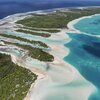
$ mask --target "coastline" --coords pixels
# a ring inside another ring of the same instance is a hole
[[[77,9],[83,9],[92,8],[96,8],[100,7],[100,6],[79,6],[77,7],[63,7],[59,8],[58,6],[58,8],[54,8],[41,10],[28,11],[26,12],[13,14],[7,16],[1,19],[0,20],[4,19],[5,18],[12,17],[10,16],[20,14],[21,15],[25,14],[38,13],[36,14],[40,13],[41,14],[42,13],[43,15],[43,12],[47,13],[48,11],[48,13],[58,10],[64,10]]]
[[[75,77],[77,77],[76,80],[80,81],[80,80],[84,82],[82,83],[85,83],[87,87],[84,86],[85,89],[86,87],[86,91],[84,88],[83,90],[79,89],[77,90],[80,91],[81,91],[81,95],[83,96],[80,97],[83,99],[78,98],[76,95],[77,95],[77,93],[75,94],[73,99],[71,100],[74,100],[75,96],[76,96],[76,99],[79,100],[87,100],[88,98],[96,89],[92,84],[84,79],[74,67],[73,69],[73,66],[65,62],[63,59],[65,56],[66,55],[67,55],[71,52],[67,49],[69,48],[65,48],[64,44],[60,46],[53,44],[55,45],[49,45],[52,49],[51,55],[52,54],[53,54],[55,58],[54,61],[50,64],[51,68],[53,64],[53,67],[57,67],[56,66],[59,68],[58,66],[63,67],[68,69],[65,70],[69,72],[67,74],[66,72],[66,77],[68,78],[64,79],[63,78],[62,83],[61,80],[56,80],[56,83],[55,80],[49,79],[49,77],[45,75],[44,79],[42,79],[38,81],[37,82],[35,85],[36,86],[31,87],[31,90],[28,95],[25,99],[26,100],[41,100],[41,98],[40,98],[41,96],[39,98],[40,92],[39,92],[41,85],[41,83],[44,88],[48,83],[49,82],[55,81],[53,83],[53,84],[58,85],[63,84],[67,84],[72,83],[75,79]],[[66,31],[62,30],[64,32],[60,32],[63,38],[64,37],[65,37],[67,30]],[[59,36],[58,40],[60,38]],[[67,80],[65,81],[63,81],[63,80]],[[82,95],[83,94],[84,94],[86,95]],[[85,90],[85,93],[84,92]]]
[[[12,14],[7,16],[1,19],[0,19],[0,21],[4,19],[5,20],[5,19],[8,19],[8,18],[13,16],[13,17],[19,16],[20,14],[21,16],[25,16],[29,14],[47,14],[51,12],[52,13],[58,10],[63,11],[63,10],[70,10],[70,9],[87,9],[87,8],[97,8],[100,7],[100,6],[85,6],[84,8],[83,6],[79,6],[79,7],[61,7],[61,8],[51,8],[51,9],[45,9],[45,10],[34,10],[34,11],[27,11],[27,12],[23,12],[23,13],[16,13],[16,14]],[[0,23],[1,23],[1,22]]]
[[[68,33],[73,33],[77,34],[75,33],[79,34],[83,34],[95,37],[100,37],[100,35],[96,35],[88,34],[85,32],[83,32],[75,28],[74,25],[80,21],[86,18],[90,18],[94,16],[100,15],[100,14],[95,14],[88,16],[84,16],[71,21],[67,24],[68,29]]]
[[[69,32],[76,33],[74,32],[79,33],[84,33],[74,27],[74,25],[80,21],[81,20],[85,19],[86,18],[90,18],[95,15],[94,13],[94,15],[86,16],[81,17],[71,21],[67,24],[67,26],[69,30]]]
[[[88,84],[87,87],[88,87],[88,85],[90,85],[90,87],[88,89],[86,89],[88,91],[85,93],[85,95],[82,95],[81,99],[83,97],[83,99],[82,100],[87,100],[88,97],[95,90],[95,87],[89,82],[84,79],[75,68],[73,68],[73,66],[70,65],[70,64],[68,64],[65,61],[63,61],[64,56],[65,57],[65,55],[68,55],[70,53],[70,50],[67,48],[64,47],[65,39],[68,39],[69,37],[67,36],[66,32],[68,32],[72,30],[73,32],[76,32],[76,31],[79,32],[79,30],[76,30],[73,26],[75,23],[77,23],[78,21],[83,19],[83,17],[82,18],[79,18],[74,20],[70,22],[69,22],[69,24],[67,25],[69,29],[67,30],[62,29],[62,31],[58,33],[56,33],[57,37],[58,40],[61,39],[61,40],[64,40],[64,43],[62,43],[58,46],[58,44],[48,44],[50,47],[53,50],[50,52],[50,54],[53,54],[55,58],[54,61],[50,63],[46,63],[49,64],[50,67],[54,67],[57,68],[58,67],[58,68],[63,68],[64,67],[65,69],[68,69],[64,72],[65,74],[64,75],[66,75],[67,78],[64,78],[65,79],[59,80],[59,79],[56,80],[55,79],[53,79],[53,77],[49,75],[51,75],[51,74],[45,71],[42,71],[46,73],[44,74],[43,73],[41,74],[41,71],[40,70],[35,69],[35,67],[31,68],[30,70],[35,73],[40,77],[36,80],[36,82],[32,84],[30,89],[26,97],[24,100],[33,100],[32,98],[33,98],[33,96],[37,96],[34,100],[40,100],[40,98],[37,98],[38,97],[38,90],[40,90],[40,87],[41,87],[41,83],[45,88],[46,83],[49,84],[49,82],[52,84],[52,83],[56,85],[59,85],[59,84],[68,84],[74,81],[75,81],[75,78],[76,78],[76,80],[80,81],[80,80],[83,80],[84,83]],[[18,62],[16,62],[16,58],[14,56],[12,56],[12,60],[14,60],[14,62],[18,64]],[[51,36],[50,39],[54,40],[54,36]],[[71,39],[68,40],[66,40],[66,42],[70,42],[71,41]],[[84,93],[85,90],[85,88],[84,91],[81,91],[81,94]],[[76,100],[80,100],[80,98]],[[21,66],[26,67],[22,65]],[[18,15],[16,14],[15,16]],[[10,16],[8,18],[9,19]],[[85,16],[84,18],[86,18]],[[61,77],[63,76],[61,75]],[[61,37],[63,37],[61,38]],[[67,73],[67,75],[66,74]],[[68,75],[68,77],[67,76]],[[32,13],[32,12],[31,12]],[[24,16],[24,15],[23,16]],[[26,16],[26,15],[25,15]],[[24,17],[23,18],[24,18]],[[15,22],[15,21],[14,21]],[[66,36],[66,37],[65,37]],[[67,37],[67,38],[66,38]],[[15,60],[14,59],[15,59]],[[76,77],[77,77],[77,78]],[[45,83],[45,84],[44,84]],[[58,84],[59,83],[59,84]],[[37,93],[37,94],[36,93]],[[75,94],[74,94],[75,95]]]

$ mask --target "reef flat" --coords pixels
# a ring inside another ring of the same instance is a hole
[[[68,58],[64,59],[66,55],[67,56],[70,55],[71,50],[72,50],[70,46],[65,43],[70,43],[71,39],[77,39],[76,38],[77,36],[74,38],[69,33],[73,32],[75,36],[77,32],[73,25],[73,23],[69,24],[67,24],[71,21],[72,21],[81,17],[88,16],[100,13],[100,8],[98,7],[93,7],[89,8],[75,8],[65,9],[67,8],[60,9],[56,9],[49,12],[45,11],[30,12],[26,13],[12,15],[0,20],[0,52],[9,54],[12,58],[12,60],[16,65],[19,68],[25,67],[27,71],[31,70],[33,72],[29,72],[34,76],[35,76],[35,80],[29,80],[32,78],[31,76],[26,79],[31,81],[28,88],[24,95],[21,96],[21,99],[30,100],[67,100],[65,99],[72,100],[88,100],[89,96],[96,90],[96,87],[86,78],[81,74],[80,70],[77,69],[71,61],[71,64]],[[88,47],[84,47],[88,52],[92,52]],[[78,21],[74,21],[74,24],[80,21],[81,20],[76,20]],[[9,96],[5,94],[4,99]],[[12,66],[14,66],[14,64],[10,61]],[[73,44],[73,50],[75,46]],[[17,70],[21,71],[21,68]],[[5,87],[4,89],[3,87],[4,91],[6,91]],[[16,96],[16,93],[15,94],[12,96]],[[77,46],[77,42],[75,41],[75,42]],[[19,77],[23,79],[25,78],[21,77]],[[74,53],[76,49],[77,48],[75,48]],[[16,98],[16,100],[18,100],[17,97]],[[78,43],[82,43],[82,40],[81,42]],[[27,74],[24,75],[28,76]],[[17,81],[16,84],[17,86]],[[21,91],[23,90],[18,90]],[[1,99],[3,98],[2,96]]]

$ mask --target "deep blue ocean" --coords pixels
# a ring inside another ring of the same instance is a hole
[[[100,15],[94,15],[94,16],[80,20],[77,24],[74,25],[74,27],[82,32],[85,32],[81,34],[74,33],[76,34],[70,33],[67,34],[72,38],[72,41],[64,45],[70,49],[70,54],[63,59],[68,62],[74,66],[81,74],[85,79],[89,81],[96,86],[97,90],[96,92],[89,97],[89,100],[100,100]]]
[[[72,7],[87,6],[100,6],[100,1],[96,2],[98,1],[91,2],[87,1],[88,2],[84,1],[80,1],[68,0],[0,0],[0,18],[2,18],[12,14],[23,12],[38,10],[50,9],[55,8],[68,7]]]

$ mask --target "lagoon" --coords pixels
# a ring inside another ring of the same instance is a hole
[[[100,34],[100,15],[92,15],[90,18],[90,16],[85,18],[81,20],[75,24],[74,23],[74,28],[80,31],[81,34],[75,33],[67,33],[70,37],[72,40],[72,41],[64,45],[70,49],[70,54],[63,59],[68,62],[74,66],[81,74],[84,78],[93,84],[97,89],[97,91],[92,94],[89,98],[89,100],[100,100],[100,95],[99,97],[100,91],[99,93],[100,87],[100,38],[98,37]]]

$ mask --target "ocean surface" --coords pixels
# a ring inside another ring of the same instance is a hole
[[[66,0],[0,0],[0,18],[2,18],[12,14],[25,12],[37,10],[42,10],[55,8],[68,7],[73,7],[88,6],[100,6],[100,1],[93,1],[95,2],[91,1],[76,1],[72,0],[74,1]]]
[[[71,33],[67,33],[70,37],[73,40],[69,43],[68,43],[64,45],[70,49],[70,54],[66,57],[63,59],[73,65],[81,74],[84,78],[92,83],[97,89],[97,91],[96,91],[92,94],[91,95],[89,98],[89,100],[100,100],[100,15],[92,15],[94,16],[84,18],[74,25],[74,27],[82,33],[83,34]]]
[[[84,78],[90,82],[96,87],[96,91],[93,92],[88,98],[88,100],[100,100],[100,15],[93,15],[95,16],[88,17],[81,20],[77,23],[74,26],[74,27],[82,32],[82,34],[72,33],[65,33],[69,35],[72,40],[69,43],[65,44],[66,47],[70,49],[70,51],[69,55],[64,58],[64,60],[74,66]],[[0,18],[2,18],[12,14],[25,12],[37,10],[42,10],[55,8],[66,7],[70,7],[89,6],[99,6],[100,4],[100,3],[96,2],[73,2],[67,2],[67,0],[61,0],[63,1],[55,0],[49,0],[49,2],[45,2],[48,0],[19,0],[0,0]],[[45,92],[47,93],[45,99],[42,100],[72,100],[68,98],[70,95],[74,98],[73,96],[79,88],[81,90],[80,86],[78,85],[81,85],[81,82],[74,82],[74,83],[62,85],[60,86],[52,86],[52,89],[50,84],[50,86],[47,92],[47,87],[42,87]],[[46,39],[29,35],[27,35],[20,33],[19,33],[14,34],[15,35],[18,36],[32,40],[40,40],[45,43],[50,42],[51,42],[49,39],[49,41]],[[55,74],[57,79],[58,78],[57,73],[59,76],[59,70],[61,71],[62,70],[57,67],[57,69],[53,69],[51,71],[53,70],[52,74],[53,78]],[[9,32],[7,33],[4,34],[9,34],[13,35],[11,32]],[[77,94],[79,97],[79,95],[80,90]],[[84,83],[82,83],[83,85],[83,89],[84,87]],[[44,93],[42,90],[41,94]],[[51,73],[50,70],[49,73]],[[65,75],[66,74],[62,75],[65,76]],[[58,42],[57,40],[56,42]],[[56,72],[56,74],[54,73]]]
[[[91,91],[92,89],[89,91],[93,92],[89,95],[88,100],[96,100],[100,100],[100,14],[96,15],[93,15],[80,20],[80,21],[75,24],[74,25],[75,29],[79,30],[80,32],[80,34],[76,32],[73,33],[69,32],[66,33],[72,40],[68,43],[65,44],[65,47],[69,48],[70,51],[68,56],[65,57],[64,60],[74,67],[80,74],[81,75],[95,87],[96,87],[96,89],[95,91]],[[73,97],[79,98],[75,100],[87,100],[87,99],[78,99],[81,98],[82,97],[78,94],[81,92],[85,92],[85,96],[88,90],[89,92],[88,88],[89,90],[91,86],[89,86],[90,84],[84,81],[82,77],[80,79],[80,76],[78,80],[76,77],[76,81],[74,80],[68,84],[64,84],[66,83],[56,86],[57,85],[52,86],[49,82],[48,85],[45,83],[46,85],[40,89],[40,98],[41,96],[41,95],[45,97],[43,98],[38,100],[74,100]],[[61,83],[63,80],[63,76],[67,76],[68,75],[61,70],[67,71],[69,69],[61,69],[57,67],[58,68],[52,67],[48,72],[48,76],[49,74],[52,78],[57,80],[60,79]],[[54,41],[47,39],[42,38],[40,37],[36,37],[31,35],[19,33],[14,33],[9,31],[9,32],[4,33],[6,34],[13,35],[21,37],[32,40],[40,40],[45,43],[51,43],[57,42],[59,46],[59,41]],[[57,77],[61,74],[61,78]],[[43,64],[43,68],[45,67]],[[33,64],[35,63],[33,62],[32,62]],[[62,42],[61,40],[60,42]],[[73,72],[72,74],[74,74]],[[85,87],[85,91],[84,89]],[[71,78],[71,75],[70,76]],[[44,95],[45,93],[45,96]]]

